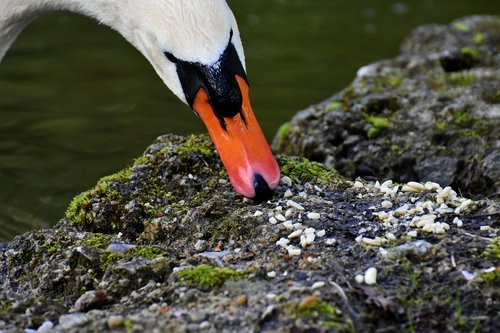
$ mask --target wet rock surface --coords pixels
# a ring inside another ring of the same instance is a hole
[[[290,155],[303,156],[335,168],[343,175],[349,178],[361,176],[366,179],[391,180],[405,182],[412,180],[437,182],[443,186],[451,185],[462,193],[474,197],[500,197],[500,18],[493,16],[475,16],[457,20],[448,25],[429,25],[416,28],[402,44],[400,55],[395,58],[378,62],[361,68],[351,85],[328,100],[298,113],[292,120],[281,128],[274,140],[273,148]]]
[[[457,331],[498,332],[500,242],[497,233],[500,220],[498,202],[463,198],[451,188],[432,183],[371,183],[345,180],[333,170],[316,163],[294,157],[279,156],[283,179],[272,200],[259,204],[243,199],[233,191],[210,140],[203,136],[180,137],[169,135],[158,138],[129,168],[100,180],[94,188],[76,197],[69,207],[65,218],[53,229],[28,232],[0,246],[0,332],[18,332],[26,329],[56,332],[341,332],[432,332]]]

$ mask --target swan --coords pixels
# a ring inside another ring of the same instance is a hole
[[[166,86],[183,102],[193,109],[206,126],[236,192],[248,198],[267,200],[278,186],[280,175],[279,167],[263,134],[252,110],[249,98],[249,90],[244,53],[236,20],[225,0],[0,0],[0,61],[22,30],[41,14],[48,11],[65,10],[89,16],[115,30],[142,53],[151,64]]]

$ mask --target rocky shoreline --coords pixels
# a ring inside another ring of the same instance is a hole
[[[407,96],[408,104],[401,104],[401,92],[378,93],[379,98],[358,96],[350,102],[343,98],[369,81],[387,80],[387,72],[379,73],[380,64],[364,68],[352,86],[321,105],[301,113],[278,133],[275,146],[296,154],[312,151],[310,158],[338,166],[345,176],[325,165],[297,157],[278,155],[283,178],[272,200],[258,205],[235,194],[210,140],[205,136],[161,136],[128,168],[100,180],[94,188],[77,196],[69,206],[65,217],[54,228],[26,233],[0,246],[0,332],[402,332],[499,332],[500,242],[498,236],[500,205],[494,192],[473,192],[473,199],[452,185],[461,184],[456,175],[449,182],[411,181],[400,175],[397,181],[353,179],[362,170],[373,169],[386,135],[408,116],[405,106],[420,111],[416,95]],[[484,147],[475,153],[479,167],[474,179],[483,179],[494,188],[500,180],[494,175],[496,158],[487,158],[498,151],[498,100],[469,101],[472,119],[441,129],[452,136],[471,127],[475,135],[455,137],[454,145],[472,147],[476,141]],[[485,71],[472,69],[475,83],[454,87],[445,86],[440,94],[452,91],[458,99],[476,89],[484,93],[483,80],[490,87],[498,87],[500,30],[476,30],[478,23],[500,27],[499,18],[477,17],[455,21],[448,27],[431,27],[430,41],[440,40],[434,31],[467,30],[474,36],[484,34],[477,47],[492,64],[488,75],[478,76]],[[321,143],[307,127],[320,129],[319,118],[327,123],[350,119],[352,124]],[[361,155],[344,155],[339,165],[335,143],[344,150],[360,152],[374,146],[370,168],[364,169]],[[376,109],[354,140],[352,130],[365,115],[356,113],[360,104]],[[445,159],[467,160],[471,156],[450,151],[439,163],[447,170]],[[390,79],[395,90],[404,88],[408,77]],[[435,100],[453,107],[457,100],[439,95]],[[391,146],[409,139],[391,134]],[[432,145],[417,142],[422,152],[431,149]],[[417,67],[431,65],[425,55]],[[417,117],[412,120],[418,129],[423,120]],[[426,35],[421,27],[413,35]],[[405,41],[406,49],[418,49]],[[344,171],[354,165],[355,174]],[[394,117],[391,124],[380,120]],[[475,121],[483,115],[489,121]],[[457,161],[455,171],[464,167]],[[484,161],[493,161],[489,170]],[[404,150],[399,157],[412,153]]]
[[[457,20],[448,25],[427,25],[415,29],[401,45],[401,54],[395,58],[381,61],[361,68],[353,82],[345,89],[328,100],[300,112],[288,123],[282,126],[274,141],[274,148],[287,154],[301,156],[323,163],[338,170],[342,174],[350,178],[361,176],[366,179],[390,179],[401,182],[414,181],[433,181],[445,186],[450,185],[466,195],[477,198],[486,197],[499,198],[500,190],[500,18],[493,16],[474,16]]]

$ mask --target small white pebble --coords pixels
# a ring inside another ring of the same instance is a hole
[[[293,225],[294,229],[299,230],[301,230],[305,228],[302,223],[294,223]]]
[[[445,233],[445,229],[441,226],[436,226],[434,230],[434,233],[439,234],[443,234]]]
[[[389,232],[384,236],[387,238],[387,239],[393,241],[391,240],[395,240],[397,239],[395,235],[393,233]]]
[[[303,191],[301,192],[298,193],[298,194],[301,198],[306,199],[307,199],[307,193]]]
[[[407,235],[413,238],[417,237],[417,231],[415,230],[413,230],[409,232],[408,231]]]
[[[391,208],[393,207],[393,203],[392,202],[388,200],[384,200],[383,202],[382,200],[381,207],[384,208]]]
[[[276,242],[276,246],[277,245],[281,247],[286,248],[290,242],[290,240],[286,238],[280,238],[280,240]]]
[[[379,219],[383,221],[384,220],[388,218],[389,216],[389,214],[387,212],[383,211],[381,212],[380,212],[377,214]]]
[[[285,213],[285,217],[289,218],[289,217],[293,216],[293,210],[291,209],[287,209]]]
[[[277,273],[274,271],[270,271],[268,272],[267,273],[267,277],[272,278],[276,277]]]
[[[393,183],[393,181],[391,180],[387,180],[383,182],[380,186],[381,187],[388,187],[392,185]]]
[[[289,200],[286,202],[287,206],[296,208],[298,210],[304,210],[304,207],[301,205],[292,200]]]
[[[278,214],[274,216],[276,217],[275,218],[279,221],[283,222],[286,221],[285,215],[284,217],[282,214]]]
[[[428,181],[428,182],[425,183],[424,186],[427,190],[435,190],[440,191],[442,189],[440,185],[437,183]]]
[[[264,213],[262,211],[258,210],[254,212],[253,216],[255,217],[262,216]]]
[[[485,232],[490,231],[491,229],[491,227],[489,226],[480,226],[480,231]]]
[[[422,228],[423,231],[426,232],[434,232],[435,228],[435,224],[434,223],[431,223],[424,225]]]
[[[364,278],[365,283],[369,285],[373,285],[376,284],[377,280],[377,272],[376,268],[372,267],[369,267],[365,273]]]
[[[356,237],[355,240],[357,243],[361,243],[363,238],[363,237],[364,236],[360,235]]]
[[[364,187],[363,183],[362,183],[359,181],[355,181],[354,185],[352,186],[356,188],[360,188]]]
[[[425,186],[423,184],[416,182],[411,181],[402,187],[402,192],[421,192],[426,190]]]
[[[453,221],[453,225],[454,224],[458,227],[462,227],[463,223],[463,222],[460,218],[456,217],[455,217]]]
[[[292,230],[294,229],[293,224],[293,222],[289,220],[286,221],[281,224],[288,230]]]
[[[223,184],[223,185],[228,183],[229,182],[225,179],[220,179],[217,181],[221,184]]]
[[[448,186],[438,192],[438,197],[445,199],[449,197],[452,189],[450,188],[452,187]]]
[[[363,243],[368,245],[375,246],[379,246],[383,244],[383,239],[379,237],[376,237],[375,239],[364,237],[363,236],[362,241]]]
[[[364,281],[364,276],[360,274],[359,274],[355,276],[355,281],[360,284],[362,284]]]
[[[292,232],[292,233],[287,236],[288,239],[291,239],[296,238],[302,235],[302,230],[298,229],[300,230],[296,230]]]
[[[301,249],[292,245],[290,245],[287,247],[288,253],[290,256],[300,256],[301,254]]]
[[[308,234],[301,235],[301,239],[300,243],[302,247],[305,247],[310,245],[314,243],[315,238],[315,234],[314,233],[310,234],[312,233]]]
[[[304,234],[308,235],[309,234],[315,234],[316,230],[315,228],[307,228],[304,230]]]
[[[313,220],[317,220],[321,218],[319,217],[321,217],[319,213],[312,212],[307,214],[307,218]]]
[[[320,237],[324,237],[326,234],[326,232],[323,228],[323,230],[320,230],[316,232],[316,236],[322,238]]]
[[[335,238],[329,238],[325,240],[325,244],[329,245],[333,245],[337,242]]]
[[[292,191],[288,189],[284,194],[284,198],[288,198],[293,196],[293,195]]]
[[[314,283],[313,284],[311,287],[311,289],[317,289],[321,288],[325,286],[325,282],[321,281],[318,281]]]
[[[278,221],[277,220],[274,216],[269,218],[269,223],[273,224],[277,224]]]
[[[407,204],[404,205],[398,208],[394,211],[394,215],[399,216],[407,214],[408,212],[409,205]]]
[[[268,293],[267,295],[266,293],[266,298],[270,300],[272,300],[276,299],[277,295],[273,293]]]
[[[281,182],[286,185],[288,186],[292,186],[292,181],[290,177],[286,176],[285,176],[281,178]]]

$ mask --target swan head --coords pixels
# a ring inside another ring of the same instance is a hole
[[[261,200],[269,198],[278,185],[280,174],[279,167],[259,126],[252,110],[249,99],[249,90],[243,49],[236,20],[224,0],[150,0],[136,2],[131,20],[120,24],[123,28],[121,32],[128,40],[138,48],[151,63],[168,88],[185,103],[189,105],[202,120],[206,126],[227,171],[231,182],[236,191],[246,197]]]

